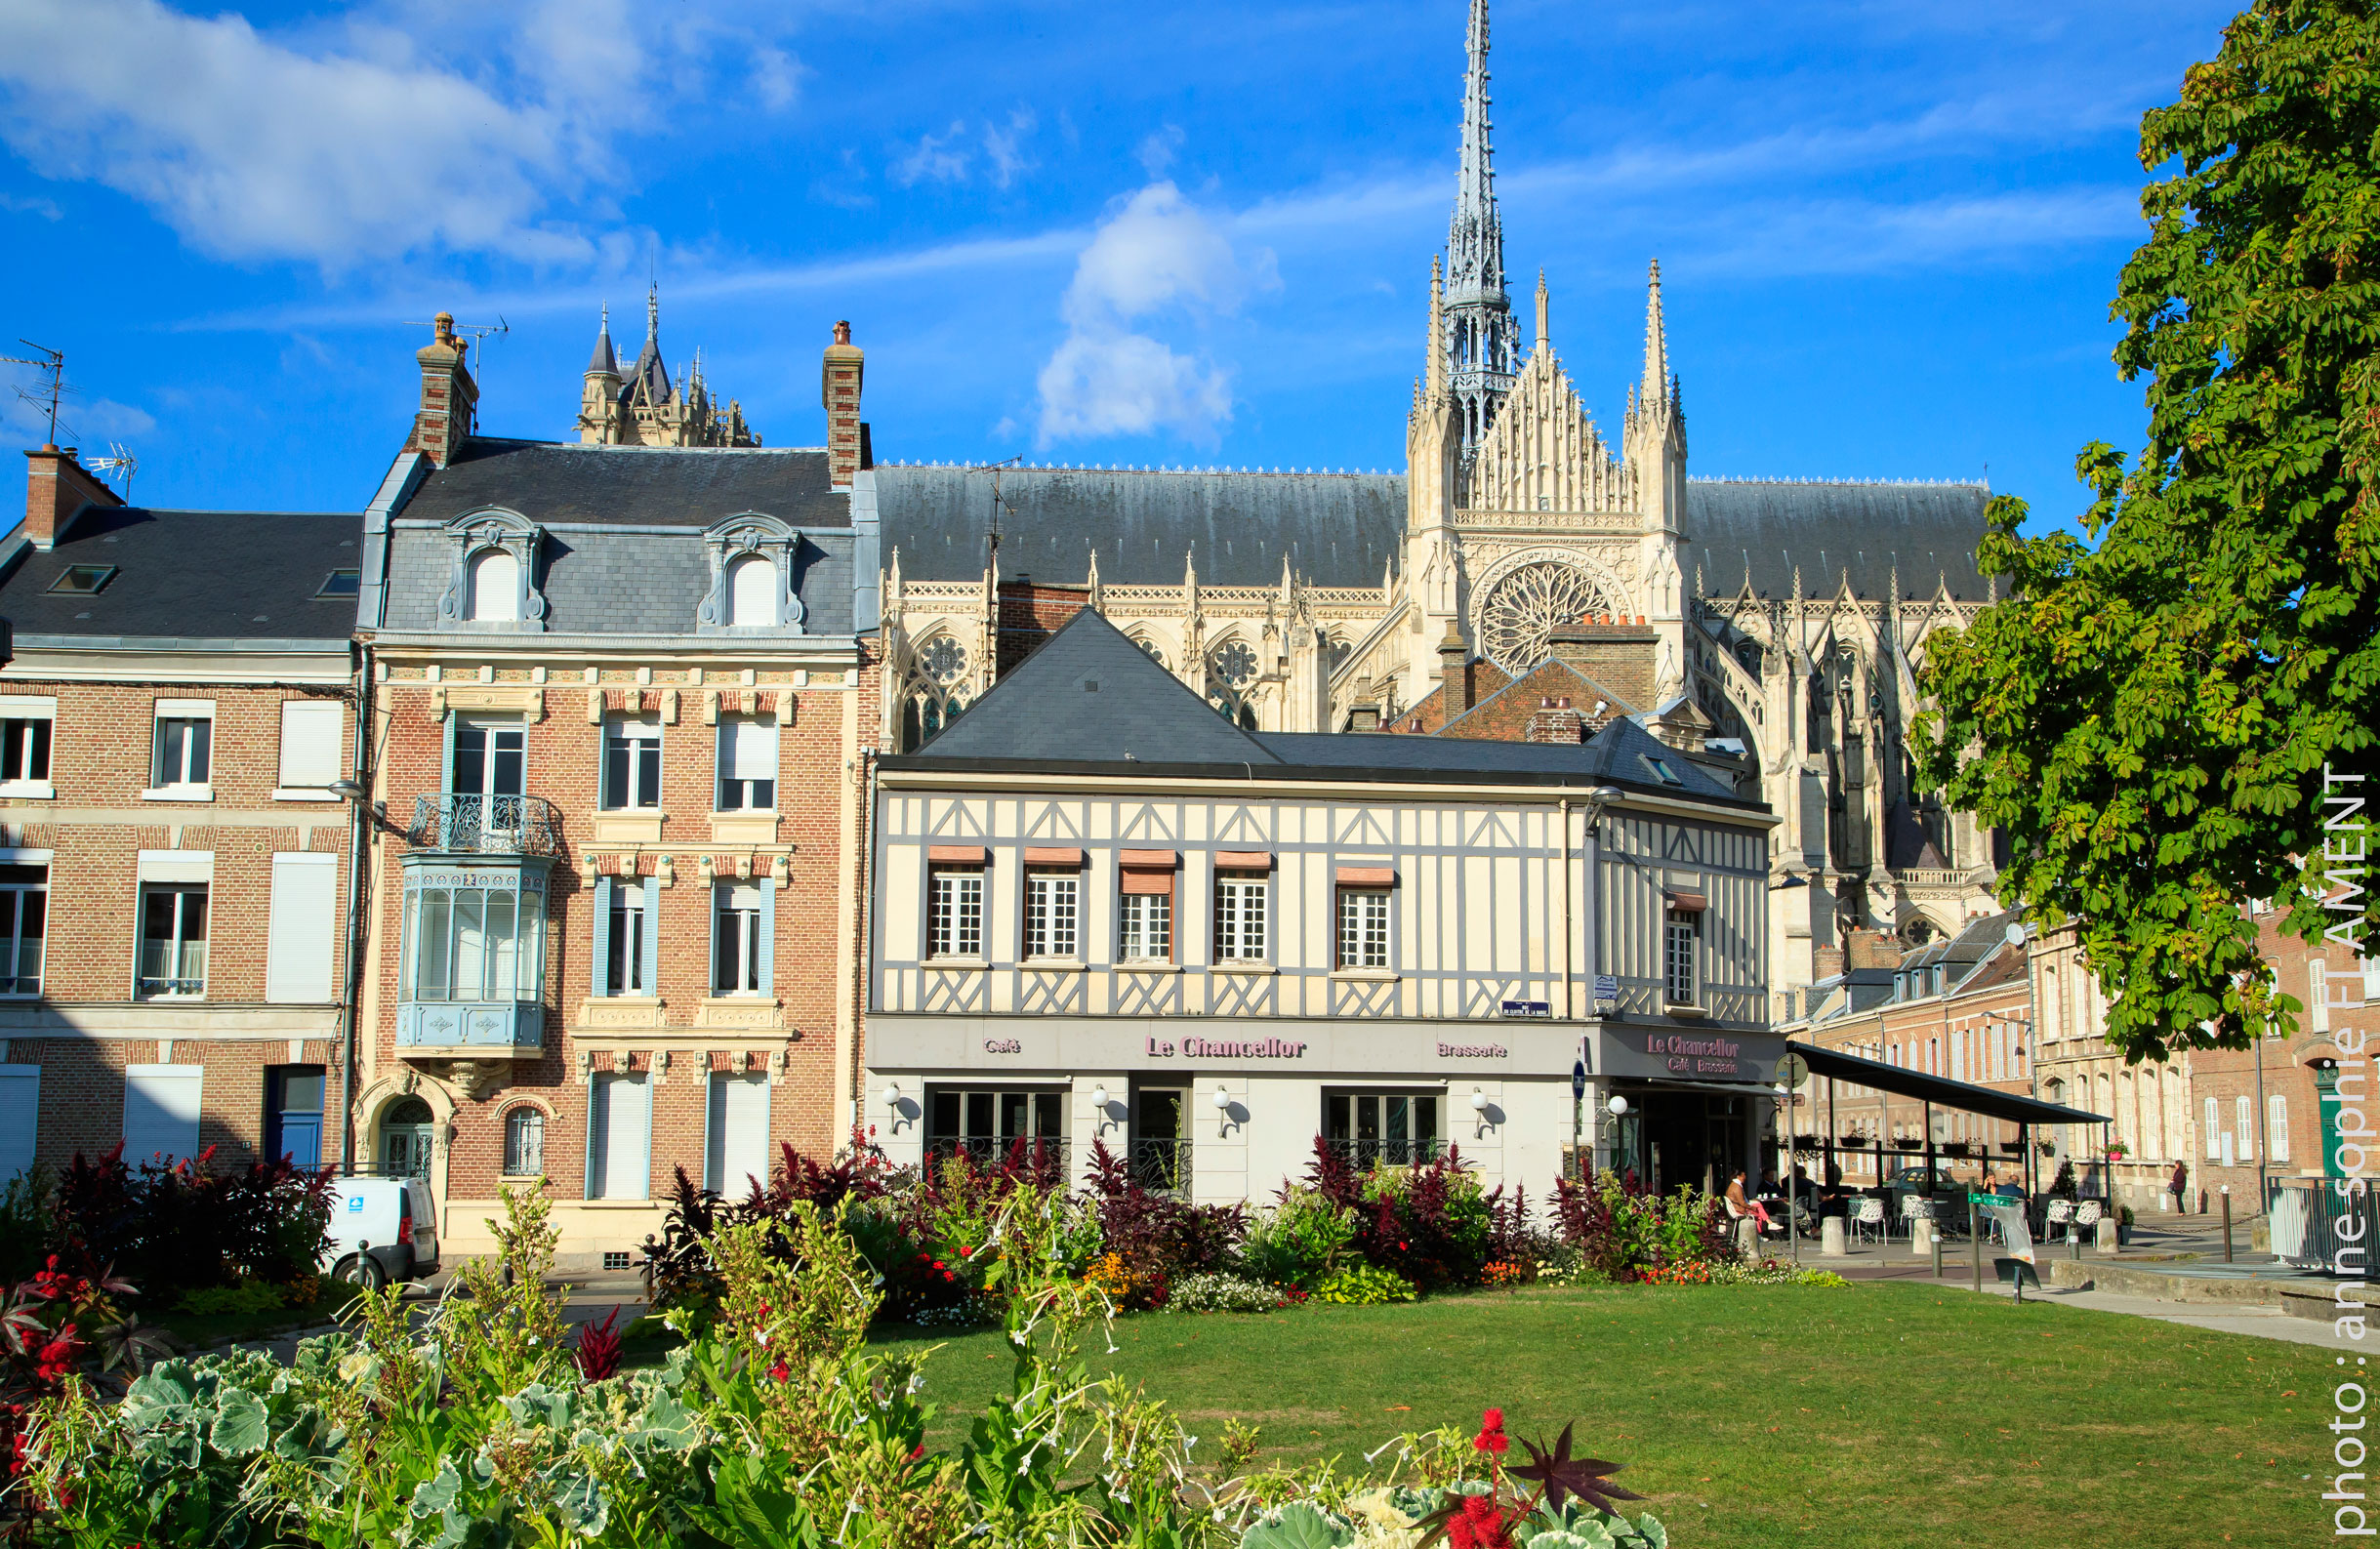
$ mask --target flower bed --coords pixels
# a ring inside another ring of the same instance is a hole
[[[409,1319],[394,1288],[361,1296],[351,1330],[305,1341],[286,1366],[256,1351],[167,1361],[146,1370],[115,1404],[71,1370],[34,1409],[10,1500],[30,1542],[91,1545],[233,1543],[327,1546],[577,1544],[595,1549],[671,1544],[702,1549],[941,1549],[952,1544],[1136,1544],[1180,1549],[1408,1549],[1442,1532],[1456,1549],[1563,1549],[1667,1543],[1658,1521],[1622,1515],[1613,1465],[1573,1456],[1570,1430],[1550,1445],[1523,1441],[1530,1463],[1513,1467],[1500,1411],[1467,1442],[1444,1429],[1400,1438],[1380,1476],[1347,1476],[1334,1464],[1253,1472],[1254,1428],[1227,1421],[1218,1465],[1194,1462],[1191,1439],[1165,1406],[1087,1374],[1081,1339],[1097,1326],[1107,1298],[1080,1278],[1031,1277],[1021,1256],[999,1260],[1012,1375],[951,1451],[928,1452],[923,1355],[882,1354],[865,1335],[886,1293],[860,1251],[859,1201],[792,1202],[781,1216],[723,1223],[705,1240],[702,1270],[715,1301],[669,1315],[687,1342],[659,1368],[620,1375],[616,1331],[599,1325],[566,1338],[560,1295],[546,1284],[555,1236],[538,1191],[508,1195],[501,1260],[466,1263],[456,1289],[424,1320]]]

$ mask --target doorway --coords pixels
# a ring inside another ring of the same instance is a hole
[[[1188,1092],[1178,1088],[1143,1088],[1135,1092],[1131,1155],[1132,1174],[1141,1187],[1160,1192],[1187,1193],[1190,1176],[1191,1141],[1185,1131]]]
[[[301,1065],[267,1068],[264,1161],[268,1164],[286,1158],[295,1168],[311,1169],[320,1165],[325,1077],[322,1066]]]
[[[1624,1177],[1632,1167],[1645,1192],[1665,1194],[1689,1186],[1713,1194],[1723,1191],[1734,1170],[1749,1167],[1746,1098],[1731,1094],[1621,1087],[1632,1111],[1615,1131],[1614,1166]]]
[[[390,1105],[381,1121],[380,1171],[390,1177],[429,1177],[434,1117],[428,1103],[418,1096],[407,1096]]]

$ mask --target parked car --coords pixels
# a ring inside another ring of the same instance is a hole
[[[409,1281],[437,1272],[438,1246],[430,1193],[425,1179],[357,1176],[334,1180],[334,1206],[321,1267],[338,1281],[374,1289],[390,1280]]]

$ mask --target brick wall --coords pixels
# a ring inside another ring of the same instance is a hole
[[[52,852],[40,998],[0,999],[0,1034],[10,1062],[38,1065],[43,1073],[35,1155],[51,1166],[112,1148],[123,1137],[124,1067],[161,1061],[204,1067],[200,1140],[230,1164],[254,1160],[264,1142],[266,1067],[293,1063],[321,1064],[330,1077],[325,1105],[336,1104],[339,1057],[335,1008],[265,1005],[273,855],[301,851],[333,856],[340,917],[331,934],[333,995],[343,982],[349,808],[344,802],[276,800],[282,703],[289,700],[348,701],[345,690],[172,683],[155,686],[43,680],[10,675],[5,692],[56,698],[50,767],[56,797],[0,799],[8,845]],[[196,999],[136,1000],[141,850],[211,851],[206,988]],[[214,706],[209,800],[151,800],[155,701],[208,699]],[[339,768],[351,768],[353,718],[345,714]],[[324,1156],[336,1156],[336,1114],[325,1114]]]
[[[770,1139],[824,1158],[843,1140],[842,1118],[834,1111],[838,1019],[857,1005],[838,956],[858,924],[843,908],[847,855],[841,827],[852,761],[872,740],[878,717],[876,674],[863,666],[856,687],[794,687],[787,673],[766,673],[750,689],[728,676],[723,715],[747,694],[774,705],[779,721],[778,846],[792,846],[776,900],[773,997],[782,1002],[783,1030],[697,1027],[697,1015],[712,983],[712,890],[701,882],[699,859],[709,853],[718,879],[765,876],[769,855],[709,842],[718,770],[716,726],[704,722],[706,689],[675,672],[641,685],[631,671],[605,670],[600,686],[607,719],[617,706],[661,718],[663,843],[675,877],[660,893],[656,963],[661,1028],[588,1029],[577,1024],[594,986],[595,899],[581,863],[593,854],[602,875],[656,880],[660,856],[596,841],[602,724],[590,723],[584,681],[546,684],[543,717],[525,724],[526,791],[558,810],[566,854],[549,874],[545,1047],[476,1098],[455,1091],[443,1197],[466,1201],[492,1199],[500,1186],[506,1113],[524,1102],[546,1114],[545,1165],[552,1195],[561,1203],[585,1199],[589,1089],[578,1067],[583,1042],[596,1072],[612,1070],[615,1051],[627,1050],[633,1071],[651,1072],[657,1051],[669,1055],[653,1088],[652,1196],[665,1198],[678,1165],[700,1183],[705,1158],[710,1069],[764,1069],[772,1051],[784,1060],[770,1094]],[[416,796],[443,788],[444,725],[431,714],[432,686],[410,668],[379,687],[386,722],[385,794],[390,814],[410,817]],[[400,841],[382,846],[376,876],[378,1011],[372,1033],[379,1077],[402,1075],[395,1039],[402,928],[404,849]],[[642,1214],[604,1215],[621,1241],[597,1245],[629,1246],[652,1226]],[[374,1145],[376,1113],[362,1113],[358,1132]],[[663,694],[676,691],[676,720],[662,714]]]

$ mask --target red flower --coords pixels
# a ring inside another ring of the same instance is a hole
[[[1473,1444],[1477,1451],[1500,1455],[1508,1450],[1509,1440],[1504,1433],[1502,1411],[1497,1406],[1483,1411],[1483,1426]]]
[[[960,1254],[963,1258],[970,1256],[972,1251],[971,1246],[963,1245],[960,1250]]]
[[[790,1369],[785,1360],[781,1356],[776,1363],[768,1369],[767,1375],[773,1380],[781,1383],[789,1379]]]
[[[937,1259],[933,1261],[931,1266],[934,1271],[945,1271],[946,1267],[943,1261]]]
[[[925,1449],[922,1442],[914,1447],[908,1460],[914,1462],[922,1459],[924,1454]]]
[[[1448,1538],[1455,1549],[1510,1549],[1506,1524],[1501,1511],[1492,1496],[1474,1495],[1464,1497],[1458,1512],[1447,1522]]]

